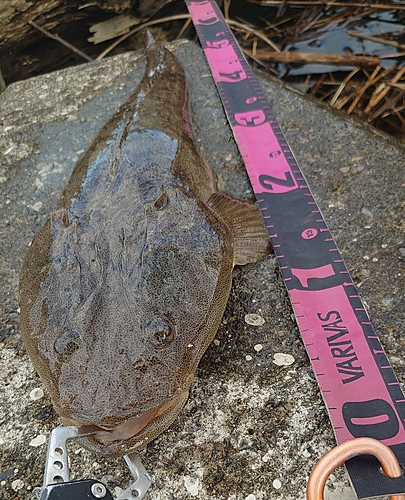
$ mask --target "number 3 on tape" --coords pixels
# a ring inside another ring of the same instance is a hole
[[[356,437],[372,437],[382,441],[393,450],[404,469],[405,465],[405,398],[327,226],[254,74],[245,59],[214,0],[185,0],[209,64],[237,143],[245,163],[258,204],[284,278],[305,345],[331,418],[338,442],[342,443]],[[346,465],[358,498],[405,493],[405,475],[394,480],[380,473],[378,460],[370,456],[363,455],[349,460]]]

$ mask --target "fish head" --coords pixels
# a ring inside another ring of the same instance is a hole
[[[203,202],[190,198],[181,188],[173,187],[162,192],[152,205],[129,216],[122,214],[97,232],[84,221],[56,214],[33,241],[30,251],[38,252],[38,245],[43,245],[44,233],[51,239],[48,265],[41,269],[42,276],[29,280],[36,282],[35,297],[29,289],[28,278],[22,279],[22,312],[30,332],[24,339],[30,355],[49,391],[56,410],[65,424],[78,426],[81,432],[95,434],[80,439],[83,446],[105,455],[118,456],[143,447],[170,425],[185,404],[198,362],[217,331],[229,293],[233,263],[232,233]]]

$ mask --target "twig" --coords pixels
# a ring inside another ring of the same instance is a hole
[[[273,29],[278,33],[276,34],[284,33],[278,28],[283,24],[285,24],[293,20],[297,17],[297,14],[294,15],[287,18],[283,18],[278,20],[277,22],[271,23],[272,24],[266,22],[267,24],[265,28],[263,28],[264,31],[268,31],[272,29]]]
[[[229,12],[231,1],[232,0],[224,0],[224,16],[225,20],[229,20]]]
[[[278,18],[282,16],[285,10],[286,6],[285,7],[286,1],[287,0],[283,0],[280,4],[277,11],[276,16]]]
[[[334,93],[334,91],[333,89],[329,89],[329,90],[324,92],[323,95],[321,95],[319,99],[323,101],[324,101]],[[324,83],[325,85],[325,82]]]
[[[305,81],[301,89],[302,92],[304,93],[308,92],[307,91],[308,86],[311,81],[311,74],[307,74]]]
[[[139,31],[147,27],[154,25],[160,24],[177,20],[185,20],[190,19],[190,14],[182,14],[178,15],[170,16],[151,21],[148,21],[142,24],[138,25],[133,29],[127,33],[122,36],[101,53],[97,56],[96,60],[99,60],[103,58],[108,54],[121,43],[128,38]]]
[[[309,13],[305,10],[303,11],[302,20],[306,24],[301,23],[300,27],[297,22],[296,31],[296,36],[300,35],[300,39],[302,39],[302,35],[307,32],[318,27],[322,26],[324,23],[319,19],[319,15],[323,9],[320,7]]]
[[[395,114],[402,123],[404,125],[405,123],[403,118],[401,117],[400,112],[404,110],[405,108],[405,106],[402,106],[398,108],[396,107],[394,107],[390,110],[383,113],[382,112],[381,118],[385,118],[391,114],[395,113]]]
[[[386,96],[391,87],[384,83],[375,89],[365,110],[365,113],[369,113],[373,107],[374,107]],[[405,72],[405,65],[396,74],[391,81],[391,83],[396,83],[404,76]]]
[[[394,59],[405,56],[405,52],[397,52],[397,53],[382,55],[379,56],[381,60],[382,59]]]
[[[263,61],[258,59],[255,55],[252,54],[252,51],[250,51],[241,47],[241,49],[245,56],[255,62],[260,66],[265,68],[266,71],[270,72],[277,76],[279,78],[280,76],[277,70],[271,67],[266,68],[265,67]]]
[[[405,91],[405,83],[397,83],[387,82],[387,86],[388,85],[394,88]]]
[[[354,97],[354,98],[347,111],[348,115],[352,114],[360,100],[363,96],[368,88],[369,88],[373,85],[375,85],[382,77],[383,79],[383,75],[377,76],[381,69],[381,66],[377,66],[367,81],[361,88]]]
[[[326,75],[324,74],[322,75],[321,75],[319,79],[309,93],[314,96],[315,96],[323,83],[326,77]]]
[[[384,103],[376,109],[372,115],[367,118],[370,123],[379,118],[382,118],[382,115],[388,116],[386,113],[388,112],[389,115],[393,113],[393,109],[396,106],[397,102],[403,98],[403,92],[395,91],[395,92],[388,97],[389,98],[384,98]]]
[[[351,36],[375,42],[386,45],[391,46],[405,50],[405,44],[402,44],[398,42],[384,39],[384,38],[361,34],[353,31],[348,31],[347,33]]]
[[[354,110],[362,97],[368,88],[375,84],[379,79],[377,75],[380,71],[382,69],[381,66],[377,66],[368,80],[357,93],[347,111],[347,114],[351,114]]]
[[[190,25],[192,21],[191,22],[191,18],[190,18],[186,20],[176,37],[176,39],[180,39],[183,35],[187,29]]]
[[[353,66],[370,68],[378,65],[380,61],[379,57],[373,56],[353,55],[331,54],[321,54],[289,51],[285,52],[278,52],[262,50],[256,52],[256,58],[285,63],[286,64],[305,64],[309,63],[316,64],[331,64],[339,66]]]
[[[243,30],[252,34],[263,40],[277,52],[281,52],[281,49],[273,42],[259,31],[252,28],[242,23],[232,20],[227,20],[227,24]]]
[[[257,39],[254,39],[252,44],[252,48],[251,51],[254,56],[256,56],[257,50]]]
[[[338,98],[346,86],[347,84],[351,79],[359,70],[359,68],[355,68],[355,69],[351,71],[340,85],[336,91],[334,96],[333,97],[330,102],[330,105],[333,107],[335,105]]]
[[[367,74],[363,69],[363,72],[367,75],[368,79],[365,85],[361,87],[359,87],[351,94],[343,97],[333,106],[337,109],[341,109],[345,106],[351,101],[355,101],[358,95],[362,96],[364,92],[370,86],[375,85],[382,80],[388,77],[388,75],[392,72],[394,68],[390,68],[378,74],[375,70],[371,76]],[[371,78],[375,73],[376,75],[373,80]],[[378,66],[377,69],[381,70],[381,66]],[[352,105],[348,108],[350,109]],[[352,111],[354,110],[354,106]]]
[[[58,42],[68,48],[81,57],[86,60],[90,62],[94,60],[92,58],[65,40],[61,38],[58,34],[53,34],[44,28],[43,28],[37,24],[33,21],[28,21],[28,23],[36,29],[41,32],[48,37]]]
[[[342,2],[330,0],[329,1],[315,0],[310,1],[304,0],[248,0],[252,3],[257,3],[261,5],[278,6],[285,1],[285,5],[292,5],[309,7],[314,6],[328,6],[351,7],[360,7],[367,8],[371,7],[377,10],[405,10],[405,6],[398,4],[376,4],[374,3],[370,5],[366,4],[363,2]]]

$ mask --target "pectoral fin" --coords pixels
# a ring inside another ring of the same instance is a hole
[[[243,265],[257,261],[269,254],[271,248],[268,236],[263,224],[259,211],[256,204],[250,202],[238,200],[225,193],[215,193],[210,198],[207,204],[219,217],[223,219],[233,232],[235,240],[234,265]]]

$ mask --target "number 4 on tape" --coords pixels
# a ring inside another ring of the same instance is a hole
[[[251,181],[262,216],[277,257],[311,363],[328,409],[338,442],[342,443],[356,437],[372,437],[382,441],[393,450],[402,466],[405,467],[405,398],[343,261],[326,224],[254,74],[245,59],[214,0],[185,0],[206,56]],[[405,493],[405,476],[393,480],[380,473],[377,459],[363,455],[345,462],[358,498]]]

